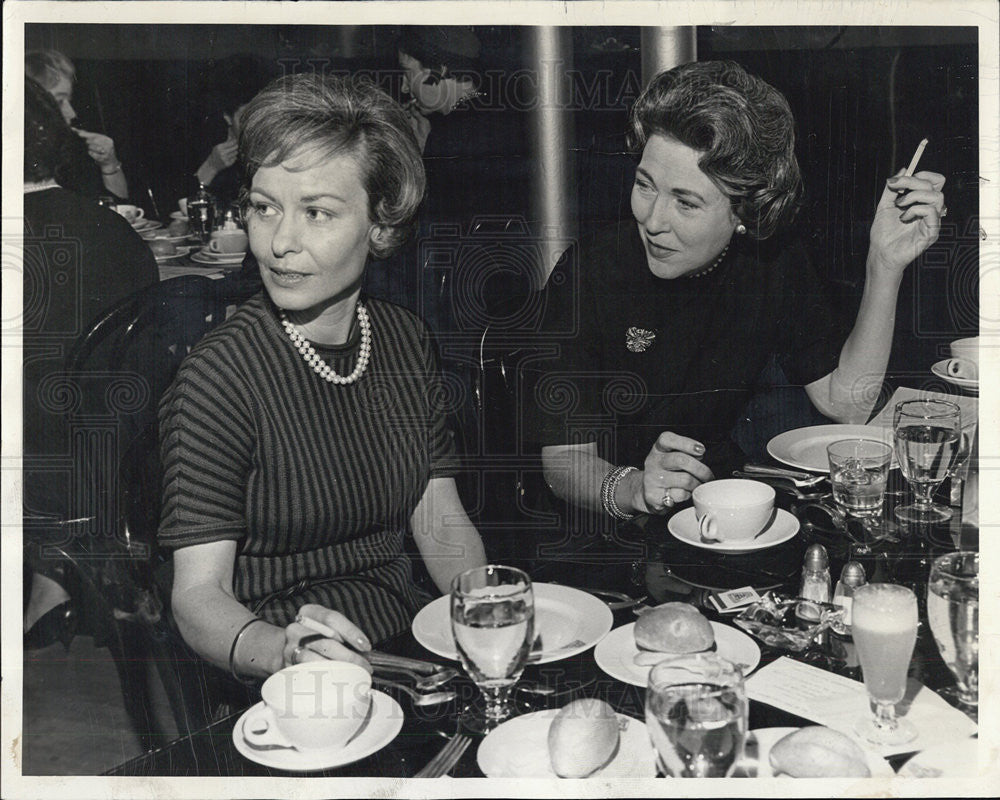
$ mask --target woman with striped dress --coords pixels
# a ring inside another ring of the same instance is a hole
[[[421,156],[403,111],[391,98],[367,83],[309,74],[280,78],[262,91],[245,109],[239,147],[244,176],[241,198],[251,249],[259,263],[264,289],[202,341],[185,361],[160,408],[164,495],[159,541],[174,549],[173,612],[186,642],[207,660],[244,678],[262,677],[295,662],[330,657],[367,664],[363,654],[373,645],[407,629],[416,610],[430,598],[415,585],[403,538],[411,534],[436,589],[447,592],[453,574],[486,562],[481,540],[462,507],[453,482],[458,463],[445,419],[448,396],[426,328],[415,316],[400,307],[360,294],[368,258],[391,255],[408,236],[425,187]],[[306,615],[332,628],[336,636],[302,646],[300,639],[313,632],[295,618]]]

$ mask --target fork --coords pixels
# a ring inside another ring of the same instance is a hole
[[[472,739],[463,734],[455,734],[431,760],[425,767],[415,774],[414,778],[438,778],[447,774],[456,764],[470,744]]]

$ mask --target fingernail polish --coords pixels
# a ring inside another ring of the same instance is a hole
[[[705,449],[704,446],[700,444],[696,444],[694,447],[695,452],[699,454],[703,454]]]

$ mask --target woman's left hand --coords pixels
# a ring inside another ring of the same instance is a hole
[[[906,267],[938,239],[941,218],[946,214],[942,190],[946,178],[938,173],[922,171],[906,178],[902,173],[888,180],[877,207],[870,234],[869,264],[898,277]]]
[[[76,133],[86,141],[89,156],[101,166],[116,166],[118,161],[113,140],[106,135],[77,129]]]

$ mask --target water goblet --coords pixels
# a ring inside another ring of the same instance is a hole
[[[927,588],[927,609],[929,625],[943,660],[956,678],[957,691],[944,690],[943,694],[952,694],[967,713],[975,714],[978,706],[978,668],[979,554],[975,552],[959,551],[940,556],[932,563]]]
[[[462,726],[473,732],[487,732],[514,713],[509,694],[522,673],[534,638],[534,601],[531,581],[527,574],[519,569],[498,565],[487,565],[468,570],[456,576],[451,583],[451,626],[459,657],[466,672],[480,690],[486,705],[481,715],[471,706],[462,715]]]
[[[674,777],[729,777],[742,757],[748,726],[748,704],[742,673],[738,666],[711,651],[668,658],[654,666],[649,675],[646,697],[645,713],[647,729],[658,756],[658,765],[661,773]]]
[[[940,400],[908,400],[897,404],[894,413],[894,430],[896,454],[903,474],[914,490],[915,503],[895,508],[895,515],[902,521],[914,523],[938,523],[948,521],[952,516],[951,509],[932,503],[931,494],[948,475],[961,445],[961,412],[958,404]]]
[[[918,615],[916,594],[906,586],[884,583],[870,583],[856,589],[852,605],[852,633],[862,671],[864,683],[870,699],[875,705],[874,713],[859,720],[854,729],[867,742],[876,745],[896,745],[916,738],[916,730],[910,721],[896,718],[895,706],[905,695],[908,668],[916,640]]]

